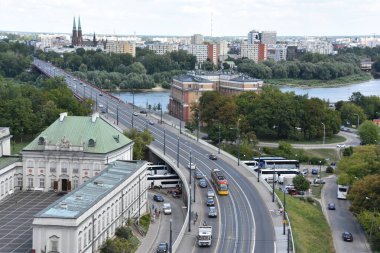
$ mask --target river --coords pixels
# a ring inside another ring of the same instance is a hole
[[[281,91],[286,92],[291,91],[298,95],[303,95],[308,94],[309,97],[315,97],[333,102],[336,102],[340,100],[348,100],[353,92],[359,92],[366,96],[375,95],[380,97],[380,79],[376,79],[360,83],[347,85],[343,86],[335,87],[324,87],[312,88],[294,87],[284,86],[280,88]],[[141,107],[146,108],[148,104],[153,108],[159,104],[163,104],[163,110],[167,111],[169,100],[170,90],[166,90],[162,91],[157,91],[135,92],[134,95],[134,99],[135,105]],[[133,97],[132,92],[122,92],[120,93],[112,93],[116,96],[129,103],[132,103]]]

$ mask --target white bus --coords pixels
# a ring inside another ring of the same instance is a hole
[[[248,167],[256,172],[258,168],[258,162],[254,160],[250,161],[246,160],[248,161],[243,161],[241,162],[247,165],[247,167]]]
[[[148,175],[147,177],[148,183],[150,188],[174,188],[179,187],[181,186],[181,182],[180,177],[176,174],[167,174],[165,175]]]
[[[157,165],[150,163],[149,164],[147,170],[148,171],[148,175],[159,175],[174,174],[170,172],[170,170],[167,165]]]
[[[272,182],[273,180],[273,174],[275,174],[274,178],[276,183],[278,181],[281,183],[285,182],[282,180],[285,178],[292,178],[300,174],[300,173],[299,169],[279,169],[275,168],[277,169],[261,169],[260,172],[260,177],[266,181],[268,182]]]
[[[344,185],[338,185],[337,190],[337,198],[340,199],[347,199],[347,195],[349,187],[350,186]]]
[[[285,160],[265,160],[263,161],[265,170],[266,169],[269,169],[276,168],[276,170],[279,169],[299,169],[299,161],[297,160],[287,160],[283,159]]]

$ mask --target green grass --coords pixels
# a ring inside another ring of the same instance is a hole
[[[369,73],[365,73],[363,72],[361,73],[339,78],[331,80],[325,80],[313,79],[309,80],[299,79],[292,79],[288,78],[282,79],[265,79],[265,83],[267,83],[275,85],[284,85],[305,86],[311,87],[314,86],[319,86],[319,87],[323,86],[327,87],[343,85],[354,83],[363,82],[372,79],[372,77]]]
[[[322,139],[306,140],[289,140],[267,139],[263,139],[261,137],[259,141],[270,142],[275,142],[284,141],[288,143],[295,144],[323,144],[323,140]],[[342,136],[336,135],[332,136],[334,137],[326,138],[325,140],[325,144],[338,143],[345,142],[346,140],[346,138]]]
[[[150,219],[150,214],[148,213],[143,215],[142,215],[140,219],[140,223],[139,224],[145,232],[146,233],[149,229],[151,218]]]
[[[316,253],[331,253],[335,252],[330,228],[326,220],[318,203],[310,203],[305,200],[287,195],[286,198],[286,209],[289,216],[295,242],[295,248],[297,253],[307,253],[311,252]],[[279,190],[276,194],[282,194]]]
[[[11,152],[13,155],[18,154],[20,153],[23,148],[29,144],[29,142],[22,142],[18,143],[12,143],[11,146]]]
[[[321,197],[321,191],[323,186],[321,185],[311,185],[310,187],[312,191],[313,196],[316,198],[320,199]]]
[[[302,149],[304,154],[305,155],[311,157],[318,157],[324,159],[329,158],[328,162],[336,161],[337,159],[337,154],[335,149]]]

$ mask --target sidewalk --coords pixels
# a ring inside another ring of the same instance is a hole
[[[158,233],[160,227],[162,214],[160,217],[155,219],[155,221],[150,224],[148,232],[144,238],[142,239],[141,244],[136,252],[137,253],[144,253],[153,252],[153,247],[154,247],[153,243],[155,242],[158,235]]]

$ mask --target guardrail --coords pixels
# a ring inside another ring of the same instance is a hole
[[[163,154],[160,150],[156,148],[151,145],[148,145],[149,149],[154,153],[161,156],[159,157],[164,160],[167,164],[175,170],[183,182],[187,182],[186,178],[182,172],[178,170],[176,170],[176,164],[168,157],[163,155]],[[187,208],[187,215],[186,215],[184,223],[179,233],[177,238],[173,244],[172,247],[172,251],[175,253],[183,237],[189,221],[189,217],[190,213],[189,212],[189,208]],[[189,194],[189,187],[187,183],[181,185],[184,187],[187,195],[187,199],[188,201],[187,206],[189,206],[191,200]]]

